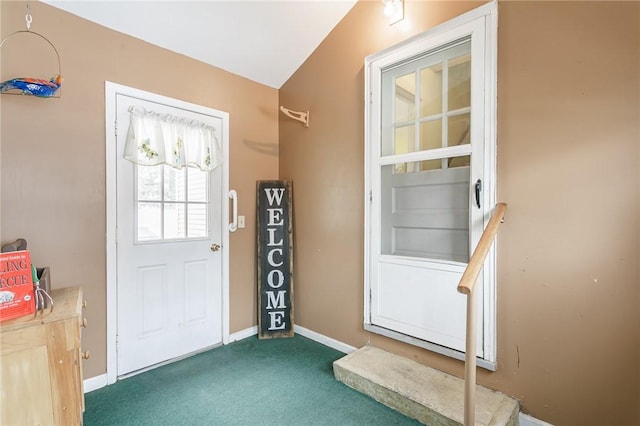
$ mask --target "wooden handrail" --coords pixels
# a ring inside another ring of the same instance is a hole
[[[498,203],[495,208],[493,215],[484,231],[478,244],[460,280],[457,288],[458,292],[469,295],[473,289],[478,276],[483,266],[486,257],[493,242],[494,238],[497,233],[498,227],[503,218],[507,207],[507,203]]]
[[[475,399],[476,377],[476,315],[477,295],[474,289],[477,278],[483,266],[486,257],[492,244],[507,207],[506,203],[498,203],[492,216],[462,276],[457,288],[459,292],[467,295],[466,330],[465,363],[465,384],[464,407],[464,426],[471,426],[475,425]]]

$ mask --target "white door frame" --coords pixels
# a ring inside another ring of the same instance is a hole
[[[116,346],[117,332],[117,277],[116,214],[117,210],[116,177],[117,146],[116,137],[116,95],[120,94],[152,101],[220,117],[222,118],[222,138],[221,142],[223,155],[222,188],[223,199],[228,200],[229,186],[229,113],[133,88],[106,81],[105,86],[106,160],[106,303],[107,325],[107,385],[117,382],[117,350]],[[229,344],[229,209],[227,204],[222,206],[222,303],[222,344]],[[118,129],[122,132],[127,129]]]
[[[379,73],[381,63],[392,64],[411,56],[407,54],[430,50],[426,46],[437,46],[450,40],[452,33],[460,32],[460,36],[466,34],[462,27],[480,19],[484,20],[484,35],[483,33],[485,74],[484,87],[484,166],[488,179],[483,183],[482,200],[484,206],[494,206],[496,195],[496,179],[497,77],[497,1],[494,0],[400,43],[368,56],[365,60],[365,133],[365,184],[364,203],[365,208],[364,267],[365,288],[364,295],[364,329],[379,334],[417,346],[457,359],[464,360],[464,353],[371,324],[370,275],[370,251],[371,237],[369,233],[372,211],[372,179],[369,173],[371,166],[371,148],[368,143],[372,139],[379,140],[379,123],[372,123],[371,117],[378,112],[375,108],[380,105],[380,81],[372,76],[371,68],[375,62]],[[482,325],[484,334],[484,358],[476,360],[479,366],[495,372],[497,365],[497,325],[495,272],[496,258],[496,244],[493,244],[482,272],[484,280],[484,318],[488,320]],[[483,230],[489,222],[492,207],[484,219]],[[411,161],[417,154],[406,154],[406,161]],[[376,90],[370,90],[375,84]]]

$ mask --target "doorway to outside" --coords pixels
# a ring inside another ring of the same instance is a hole
[[[411,39],[367,57],[365,67],[366,101],[365,232],[365,329],[459,359],[465,359],[465,297],[456,291],[457,285],[490,217],[495,202],[496,90],[497,6],[491,2]],[[477,364],[491,370],[496,366],[495,248],[492,248],[476,286],[478,294]]]
[[[229,264],[228,241],[228,166],[229,124],[228,113],[108,82],[106,87],[107,203],[107,384],[113,383],[121,377],[228,342],[228,275]],[[181,122],[206,126],[211,130],[221,150],[222,164],[209,172],[192,167],[175,168],[168,165],[140,165],[123,158],[132,111],[151,112],[161,119],[171,117]]]

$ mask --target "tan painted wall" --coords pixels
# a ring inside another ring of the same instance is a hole
[[[634,425],[639,423],[640,303],[639,290],[640,200],[640,2],[501,2],[499,6],[498,199],[510,204],[506,222],[499,233],[498,270],[498,372],[480,371],[479,383],[522,399],[524,412],[558,425]],[[281,103],[291,109],[311,110],[311,126],[307,129],[288,119],[280,117],[280,177],[294,180],[296,240],[296,323],[357,347],[371,343],[457,375],[463,375],[463,363],[363,331],[363,126],[363,69],[364,57],[481,4],[458,2],[407,2],[406,16],[413,29],[402,34],[400,26],[388,27],[384,21],[381,2],[360,1],[279,92]]]
[[[85,365],[85,376],[91,377],[105,372],[105,237],[104,79],[227,111],[231,113],[231,186],[240,192],[240,211],[254,224],[254,192],[256,179],[292,178],[294,182],[296,269],[296,323],[357,347],[369,342],[461,376],[462,363],[362,331],[363,291],[363,57],[481,4],[461,2],[408,2],[406,19],[415,26],[407,34],[385,24],[379,2],[360,2],[279,92],[242,78],[108,30],[40,3],[32,3],[35,30],[47,35],[60,50],[66,80],[62,98],[53,101],[0,95],[1,229],[2,243],[24,235],[39,264],[51,265],[54,287],[83,284],[90,307],[83,345],[93,353]],[[638,424],[640,366],[639,223],[640,6],[638,2],[600,3],[505,2],[500,4],[499,73],[498,197],[511,205],[499,238],[499,371],[479,374],[480,383],[522,399],[524,411],[559,425]],[[231,236],[231,332],[255,325],[254,236],[252,226]],[[24,28],[24,3],[1,2],[1,35]],[[281,116],[278,142],[277,104],[312,112],[309,130]],[[2,58],[3,73],[15,66]]]
[[[54,288],[82,284],[89,307],[87,314],[89,326],[83,336],[83,348],[91,352],[91,359],[85,362],[85,377],[92,377],[106,372],[106,357],[105,162],[104,84],[106,80],[230,112],[230,186],[239,192],[239,210],[249,225],[255,222],[255,180],[278,177],[278,94],[276,90],[99,26],[44,4],[32,1],[33,30],[46,35],[60,51],[65,82],[60,100],[0,95],[1,109],[2,242],[9,242],[18,237],[26,237],[37,265],[50,265]],[[231,333],[256,325],[254,228],[249,226],[231,235],[231,270],[230,275]],[[24,28],[25,2],[1,2],[2,35]],[[35,61],[34,68],[24,68],[25,58],[8,57],[3,47],[2,76],[24,76],[25,71],[50,73],[51,69],[46,57]]]

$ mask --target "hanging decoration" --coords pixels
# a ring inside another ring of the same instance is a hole
[[[46,41],[53,50],[57,59],[58,70],[56,74],[48,80],[31,77],[20,77],[11,79],[0,83],[0,93],[5,94],[14,94],[31,95],[44,98],[59,97],[59,90],[63,81],[61,69],[60,57],[55,45],[44,36],[30,29],[32,21],[32,17],[30,7],[30,1],[27,1],[25,20],[27,29],[13,32],[4,38],[0,43],[0,52],[6,41],[14,37],[23,35],[36,36]]]
[[[16,78],[0,83],[0,92],[5,93],[11,90],[17,90],[26,95],[32,95],[40,97],[53,97],[62,84],[62,78],[59,74],[46,81],[41,79],[29,78]]]
[[[125,145],[124,158],[137,164],[152,166],[164,164],[177,169],[184,167],[196,167],[204,171],[210,171],[222,164],[221,148],[216,133],[216,129],[202,122],[150,111],[140,106],[131,106],[129,110],[130,114],[130,121]]]

